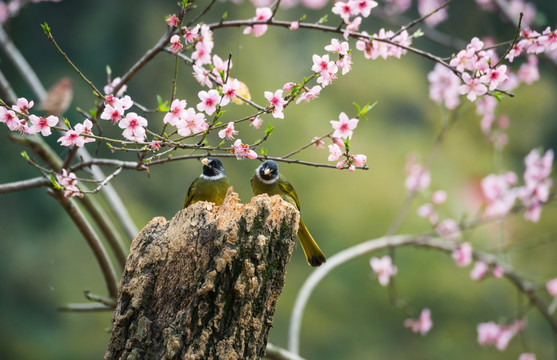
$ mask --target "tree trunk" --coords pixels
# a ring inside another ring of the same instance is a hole
[[[276,196],[270,198],[265,195],[254,197],[249,204],[238,204],[238,195],[229,189],[224,205],[218,206],[205,202],[198,202],[179,212],[169,221],[161,217],[152,219],[133,240],[120,285],[118,303],[114,318],[112,333],[105,359],[256,359],[264,355],[277,300],[283,288],[287,264],[290,258],[298,227],[299,213],[291,206]]]

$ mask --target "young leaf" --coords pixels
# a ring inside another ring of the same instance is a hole
[[[269,123],[265,132],[265,136],[268,136],[273,132],[274,128],[271,123]]]
[[[51,31],[49,26],[46,22],[42,24],[41,25],[41,26],[46,35],[49,36],[51,35]]]
[[[268,152],[266,148],[261,148],[260,153],[261,155],[266,156]]]
[[[157,102],[158,106],[157,107],[158,111],[164,112],[169,111],[170,108],[168,104],[168,101],[163,101],[161,97],[162,96],[157,95]]]
[[[58,190],[63,190],[63,188],[57,181],[54,175],[52,173],[50,176],[50,180],[54,188]]]
[[[23,151],[22,150],[21,155],[24,159],[28,161],[30,160],[29,156],[26,151]]]

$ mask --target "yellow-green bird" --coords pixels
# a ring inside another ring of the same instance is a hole
[[[192,182],[188,190],[184,203],[184,208],[196,202],[201,201],[213,202],[217,205],[222,205],[228,189],[230,186],[230,182],[226,175],[221,161],[216,158],[208,157],[201,160],[203,165],[202,174]]]
[[[260,165],[255,171],[254,175],[251,179],[251,184],[254,194],[258,195],[266,193],[270,196],[279,195],[286,201],[294,206],[300,211],[300,206],[297,194],[293,187],[287,179],[279,173],[278,164],[272,160],[267,160]],[[326,258],[309,232],[301,218],[299,224],[298,236],[308,263],[312,266],[316,267],[326,262]]]

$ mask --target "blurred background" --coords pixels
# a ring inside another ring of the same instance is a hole
[[[407,248],[396,250],[397,292],[415,311],[410,315],[391,305],[388,293],[374,278],[369,263],[370,253],[334,270],[315,290],[304,315],[300,354],[308,359],[517,359],[520,353],[529,349],[545,360],[554,354],[553,334],[548,324],[507,281],[491,278],[478,282],[470,280],[469,269],[457,268],[449,255],[430,250]],[[265,147],[271,156],[281,156],[330,131],[330,120],[337,120],[341,111],[355,117],[354,102],[361,106],[377,101],[377,106],[360,122],[351,143],[352,152],[366,154],[370,170],[354,172],[281,164],[281,170],[295,186],[301,201],[305,222],[327,257],[353,245],[385,235],[406,197],[404,166],[409,153],[415,153],[422,162],[429,157],[446,113],[429,99],[427,76],[435,64],[410,53],[399,60],[366,60],[352,42],[354,69],[323,90],[317,101],[287,107],[283,121],[266,116],[263,127],[270,121],[276,128]],[[57,310],[66,303],[85,302],[83,290],[105,295],[104,280],[89,248],[69,218],[43,188],[0,196],[0,283],[0,359],[99,359],[105,355],[112,313],[70,313]],[[73,124],[84,120],[74,108],[91,109],[95,100],[89,87],[76,76],[43,34],[40,24],[47,21],[56,40],[76,65],[99,89],[106,84],[106,66],[110,65],[114,77],[124,74],[166,31],[165,16],[177,12],[176,0],[67,1],[26,5],[20,15],[3,25],[47,88],[65,75],[74,79],[74,100],[67,116]],[[469,219],[480,211],[479,180],[499,168],[515,171],[521,178],[524,168],[523,159],[533,147],[557,148],[557,70],[546,62],[540,61],[541,79],[531,86],[517,88],[513,99],[505,97],[497,113],[509,115],[508,144],[499,158],[481,131],[474,105],[463,98],[455,123],[445,137],[432,168],[432,190],[446,189],[449,201],[440,207],[441,218]],[[313,54],[323,55],[331,34],[272,28],[261,38],[243,35],[241,27],[216,30],[214,52],[224,59],[233,54],[232,75],[248,84],[254,101],[266,105],[262,92],[279,90],[287,81],[299,81],[310,74]],[[539,224],[526,223],[520,214],[464,235],[475,248],[496,252],[501,240],[508,251],[501,258],[512,264],[518,273],[539,284],[539,297],[550,302],[543,283],[557,276],[556,208],[554,202],[545,207]],[[113,181],[139,229],[155,216],[172,217],[182,206],[187,187],[202,169],[198,161],[181,161],[151,167],[150,172],[125,171]],[[512,39],[516,30],[496,13],[484,14],[472,1],[451,3],[448,20],[437,28],[468,43],[471,36],[495,36],[497,41]],[[161,53],[127,86],[130,97],[148,107],[156,108],[156,95],[169,100],[175,58]],[[286,284],[278,306],[269,342],[286,347],[289,320],[297,292],[312,270],[306,263],[300,246],[295,247]],[[479,322],[511,322],[520,311],[527,311],[528,328],[503,351],[478,346],[476,327]],[[8,141],[8,128],[0,126],[1,184],[39,176],[19,155],[25,148]],[[252,196],[249,180],[258,161],[223,159],[224,167],[242,201],[248,202]],[[229,19],[248,19],[256,14],[251,3],[218,2],[203,21],[218,21],[226,11]],[[430,200],[426,195],[416,198],[398,233],[417,233],[431,230],[428,221],[415,215],[417,207]],[[180,64],[177,98],[188,99],[188,106],[196,105],[199,85],[191,79],[191,68]],[[328,12],[330,25],[339,25],[329,5],[318,12],[299,6],[279,11],[278,20],[296,20],[304,13],[312,23]],[[422,337],[403,327],[404,318],[417,317],[424,307],[431,308],[434,325],[430,333]],[[557,16],[554,0],[533,1],[539,12],[535,29],[554,28]],[[33,95],[4,54],[0,52],[0,69],[8,76],[18,95],[33,99]],[[420,38],[413,45],[445,57],[457,52]],[[311,147],[297,156],[305,161],[326,162],[328,150]],[[244,125],[237,127],[244,142],[253,142],[264,133]],[[383,27],[398,29],[372,16],[360,28],[372,33]],[[252,112],[247,106],[228,106],[223,122]],[[162,123],[163,114],[150,114],[149,124]],[[67,149],[56,146],[54,136],[48,139],[62,157]],[[101,156],[113,156],[103,147],[92,147]],[[415,4],[404,16],[416,18]],[[111,128],[106,134],[118,136],[120,130]],[[116,154],[120,159],[134,159],[130,154]]]

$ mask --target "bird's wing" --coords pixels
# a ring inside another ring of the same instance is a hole
[[[184,203],[184,208],[191,204],[192,199],[193,201],[194,189],[197,182],[197,179],[195,179],[191,184],[188,190]]]
[[[294,200],[296,206],[299,211],[301,210],[299,200],[296,192],[291,184],[285,179],[281,179],[278,184],[281,190],[283,191],[290,197]]]

